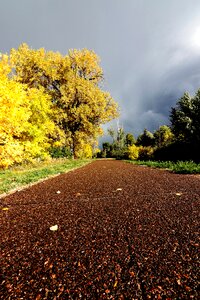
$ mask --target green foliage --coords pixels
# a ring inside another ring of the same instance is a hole
[[[71,158],[72,154],[69,148],[64,146],[65,147],[52,147],[50,150],[50,154],[52,158]]]
[[[134,145],[136,142],[136,141],[134,137],[131,133],[127,133],[125,139],[125,145],[126,147]]]
[[[198,164],[192,161],[179,161],[175,162],[169,161],[162,162],[164,161],[143,161],[139,160],[141,161],[135,161],[134,164],[142,165],[146,165],[146,166],[159,168],[166,169],[173,171],[174,173],[183,174],[200,174],[200,164]]]
[[[192,144],[184,142],[174,141],[174,142],[160,148],[155,149],[154,151],[153,158],[156,160],[169,161],[167,160],[173,161],[177,161],[181,160],[186,161],[191,160],[191,159],[196,162],[200,162],[200,158],[199,153],[200,153],[200,149],[198,144]]]
[[[105,157],[110,157],[111,155],[112,148],[112,144],[111,144],[108,142],[104,142],[102,145],[103,148],[102,153],[102,157],[107,158]]]
[[[155,142],[154,136],[151,132],[146,129],[145,128],[142,134],[138,136],[136,143],[138,146],[142,146],[146,147],[150,146],[154,146]]]
[[[112,158],[116,158],[118,160],[127,159],[127,153],[126,149],[114,149],[111,151],[111,155],[110,155]]]
[[[183,97],[177,102],[176,106],[171,109],[170,119],[172,128],[172,131],[178,141],[182,141],[192,143],[196,142],[196,143],[200,144],[200,90],[198,90],[195,96],[191,97],[188,93],[184,93]]]
[[[150,146],[145,146],[147,147],[141,146],[140,145],[139,150],[138,159],[141,160],[148,160],[153,158],[154,148]]]
[[[9,170],[0,171],[0,194],[7,192],[10,190],[18,188],[27,184],[32,183],[44,178],[54,175],[67,172],[68,171],[82,166],[90,162],[90,160],[76,160],[58,159],[56,160],[51,160],[47,162],[43,162],[31,164],[26,165],[8,169]]]
[[[119,127],[117,130],[111,129],[113,128],[108,129],[108,132],[111,137],[112,137],[113,141],[111,145],[113,146],[111,146],[113,150],[120,150],[124,149],[125,145],[125,133],[123,129]]]
[[[169,126],[163,125],[164,126],[160,126],[159,129],[154,132],[154,134],[155,146],[160,148],[161,147],[165,146],[169,144],[173,141],[174,136]]]

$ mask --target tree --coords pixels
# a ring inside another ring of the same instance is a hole
[[[112,128],[108,129],[108,131],[109,135],[112,137],[113,143],[112,141],[112,146],[113,150],[123,150],[125,146],[125,133],[123,128],[118,126],[117,130],[115,130]]]
[[[183,97],[180,98],[177,103],[176,106],[171,109],[170,119],[171,123],[172,132],[173,132],[177,140],[182,141],[189,141],[193,135],[193,118],[194,112],[193,101],[189,93],[184,93]]]
[[[104,142],[102,145],[103,151],[103,157],[109,157],[110,156],[111,148],[112,150],[112,145],[108,142]]]
[[[200,144],[200,90],[198,90],[193,98],[188,93],[184,93],[183,97],[180,98],[176,105],[176,106],[171,109],[170,119],[171,123],[172,131],[178,141],[195,144]]]
[[[146,146],[144,147],[150,146],[154,146],[155,141],[154,138],[153,134],[149,131],[146,129],[145,128],[142,134],[138,136],[136,143],[137,145],[142,146]]]
[[[7,167],[15,163],[20,163],[25,160],[29,161],[36,157],[46,157],[49,153],[50,141],[48,136],[54,129],[54,124],[50,118],[50,103],[46,94],[44,94],[42,90],[32,89],[27,90],[26,86],[13,80],[9,80],[8,78],[0,78],[0,167]]]
[[[173,138],[173,134],[171,130],[167,125],[162,125],[164,126],[160,126],[159,129],[154,132],[155,145],[158,147],[162,147],[165,146],[171,142],[172,142]]]
[[[4,167],[6,168],[14,163],[20,163],[23,159],[23,149],[24,151],[23,143],[20,142],[20,138],[28,124],[28,119],[30,115],[30,110],[26,108],[28,104],[27,100],[26,93],[23,88],[20,84],[13,81],[10,81],[6,78],[0,78],[0,167]]]
[[[80,138],[86,141],[96,139],[98,135],[102,134],[101,125],[109,121],[118,116],[118,112],[117,105],[109,93],[102,90],[100,86],[103,78],[103,72],[99,64],[99,57],[92,51],[86,49],[80,50],[71,50],[68,55],[63,56],[59,53],[47,52],[43,49],[35,50],[30,49],[26,44],[22,44],[18,50],[12,49],[11,54],[11,59],[15,74],[15,78],[18,82],[25,83],[30,88],[44,88],[45,92],[51,97],[51,102],[53,105],[54,114],[53,118],[54,122],[59,129],[57,135],[54,139],[60,141],[70,146],[75,157],[76,155],[77,147],[81,142]],[[65,139],[62,138],[64,133]]]
[[[192,118],[191,116],[192,122],[191,130],[192,136],[192,140],[200,145],[200,88],[196,93],[193,99],[192,100]]]
[[[134,137],[131,133],[127,133],[125,139],[125,145],[126,147],[134,145],[136,141]]]

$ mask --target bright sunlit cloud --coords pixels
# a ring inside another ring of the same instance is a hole
[[[191,37],[191,43],[193,47],[198,48],[200,49],[200,27],[198,27],[195,29],[194,30]]]

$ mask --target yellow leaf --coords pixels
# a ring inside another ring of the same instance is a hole
[[[50,229],[52,231],[57,231],[58,229],[58,225],[53,225],[55,226],[51,226]]]
[[[117,279],[114,284],[114,288],[116,288],[118,284],[118,283]]]
[[[3,211],[6,211],[10,209],[7,207],[2,208]]]

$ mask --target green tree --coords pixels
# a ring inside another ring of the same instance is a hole
[[[109,128],[107,131],[109,135],[110,135],[112,139],[112,140],[113,145],[116,141],[117,137],[116,132],[113,128]]]
[[[165,146],[171,142],[172,142],[173,138],[173,134],[171,130],[167,125],[162,125],[164,126],[160,126],[159,129],[154,132],[155,146],[160,147]]]
[[[194,108],[193,100],[189,93],[184,93],[183,97],[180,98],[177,103],[176,106],[171,109],[170,119],[171,123],[172,132],[173,132],[177,140],[182,141],[190,141],[194,136],[194,123],[193,121],[195,113]]]
[[[133,135],[134,134],[128,133],[127,132],[125,139],[125,145],[126,147],[134,145],[136,141]]]
[[[122,150],[125,146],[125,133],[123,128],[122,127],[118,127],[117,130],[115,130],[112,128],[108,129],[108,131],[109,135],[112,137],[113,143],[112,141],[112,146],[114,150]]]
[[[112,145],[108,142],[104,142],[102,145],[103,151],[102,152],[102,156],[105,157],[110,157],[111,151],[112,149]]]
[[[125,133],[123,128],[119,127],[117,131],[117,146],[118,150],[122,150],[125,146]]]
[[[154,146],[155,142],[154,136],[151,132],[146,129],[145,128],[142,134],[138,136],[136,143],[139,146],[143,146],[145,147],[150,146]]]
[[[198,90],[193,98],[188,93],[184,93],[183,97],[180,98],[175,107],[174,106],[171,110],[170,118],[172,130],[177,140],[189,143],[195,143],[200,144],[200,90]]]

